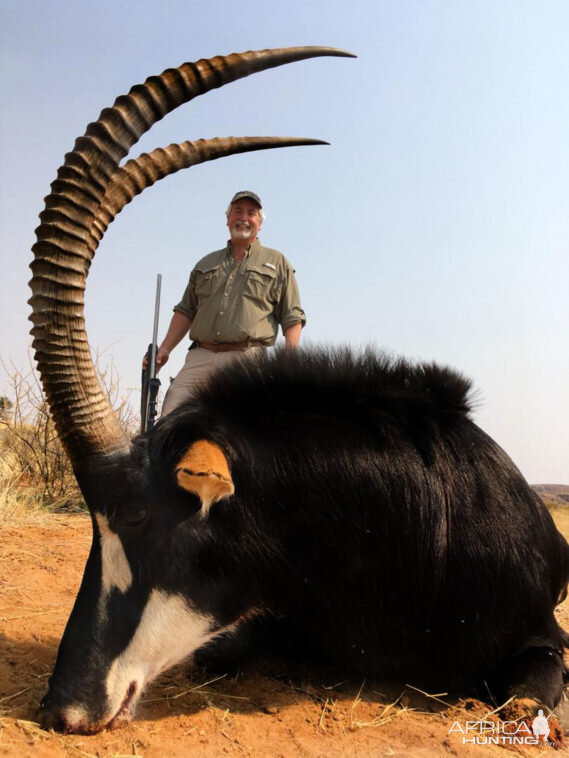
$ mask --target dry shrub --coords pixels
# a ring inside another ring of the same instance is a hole
[[[2,364],[9,383],[11,397],[2,399],[0,411],[0,518],[5,521],[10,512],[14,517],[24,509],[77,510],[85,507],[69,461],[59,439],[37,374],[30,358],[27,372]],[[95,364],[101,384],[128,435],[134,433],[137,419],[129,404],[129,393],[121,393],[118,375],[111,359],[102,368],[99,353],[95,357]]]
[[[47,516],[48,510],[43,507],[32,487],[25,487],[21,485],[18,477],[0,474],[0,525],[17,525],[29,521],[40,521]]]

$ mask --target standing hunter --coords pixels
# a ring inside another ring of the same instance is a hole
[[[226,212],[230,238],[225,248],[206,255],[194,267],[182,299],[174,308],[174,313],[165,337],[157,350],[156,365],[157,371],[167,362],[170,354],[188,332],[192,341],[183,367],[171,384],[164,398],[162,416],[167,414],[189,397],[212,369],[223,365],[240,356],[267,348],[275,343],[280,325],[284,334],[286,347],[297,347],[306,318],[301,306],[299,292],[292,266],[280,252],[261,245],[257,235],[265,217],[260,199],[254,192],[240,191],[234,195]]]

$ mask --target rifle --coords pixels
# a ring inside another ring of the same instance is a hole
[[[158,390],[160,386],[160,381],[156,376],[156,363],[157,343],[162,275],[157,275],[156,293],[153,334],[152,341],[148,348],[146,355],[147,362],[146,367],[142,372],[141,413],[141,423],[140,432],[143,433],[148,430],[153,428],[157,410],[156,407],[156,401]]]

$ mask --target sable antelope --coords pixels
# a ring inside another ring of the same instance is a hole
[[[289,145],[314,144],[316,140],[263,138],[219,139],[170,146],[118,165],[144,131],[174,108],[200,94],[256,71],[313,56],[350,54],[329,48],[294,48],[219,57],[170,69],[131,90],[89,126],[57,174],[37,231],[31,298],[35,354],[51,411],[93,518],[93,541],[82,584],[62,640],[43,708],[42,724],[68,731],[91,732],[129,719],[144,685],[165,668],[196,652],[226,661],[261,639],[264,627],[343,668],[438,687],[530,696],[553,708],[562,695],[564,635],[552,613],[567,585],[569,550],[543,505],[505,453],[469,419],[469,383],[451,370],[343,350],[281,353],[238,364],[213,376],[197,397],[162,420],[152,432],[129,442],[97,381],[85,333],[82,298],[90,262],[107,227],[128,201],[155,181],[182,168],[231,153]]]

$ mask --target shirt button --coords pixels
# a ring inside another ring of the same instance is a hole
[[[216,336],[220,336],[220,332],[218,330],[216,333]]]
[[[221,311],[220,310],[219,315],[223,315],[223,311]]]

